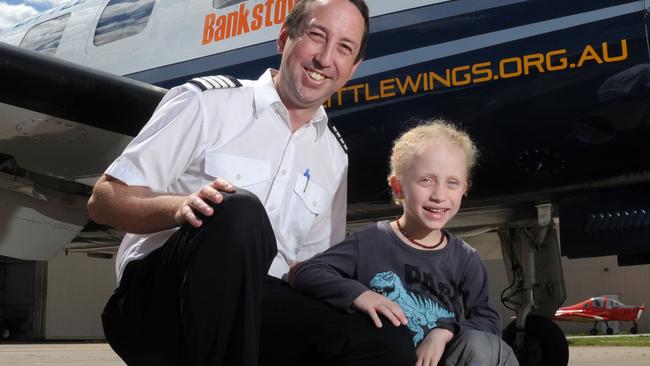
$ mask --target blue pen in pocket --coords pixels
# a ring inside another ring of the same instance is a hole
[[[306,192],[307,187],[310,180],[310,170],[307,168],[303,174],[304,177],[306,177],[305,185],[303,191],[303,193]]]

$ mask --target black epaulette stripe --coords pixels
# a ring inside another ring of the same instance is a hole
[[[215,75],[211,76],[207,76],[194,78],[188,82],[198,87],[203,91],[215,89],[219,89],[240,87],[243,85],[235,78],[230,76],[222,75]]]
[[[328,122],[328,126],[330,130],[334,135],[340,144],[342,148],[347,155],[348,152],[348,148],[341,135],[338,131],[334,125]]]

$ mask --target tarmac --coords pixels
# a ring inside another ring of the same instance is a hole
[[[72,366],[81,365],[104,366],[121,366],[125,365],[106,343],[30,343],[0,344],[0,366]],[[629,366],[650,366],[650,347],[598,347],[570,347],[570,357],[569,366],[610,366],[615,364]]]

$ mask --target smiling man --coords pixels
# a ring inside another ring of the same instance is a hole
[[[265,290],[279,286],[293,264],[317,254],[345,237],[347,158],[343,143],[330,128],[322,103],[347,82],[363,58],[368,32],[368,10],[363,0],[299,0],[283,25],[277,42],[282,58],[279,70],[268,69],[258,80],[250,81],[221,76],[197,78],[168,92],[145,127],[98,181],[88,205],[92,220],[127,232],[115,260],[119,286],[110,298],[102,315],[106,336],[114,350],[130,365],[256,365],[259,347],[260,309]]]

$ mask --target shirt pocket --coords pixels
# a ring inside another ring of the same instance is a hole
[[[204,172],[208,180],[213,180],[216,178],[223,178],[238,187],[246,188],[259,195],[255,188],[259,188],[260,183],[264,183],[270,180],[271,176],[271,161],[248,158],[229,154],[210,152],[206,152]]]
[[[324,213],[327,209],[329,205],[330,197],[326,190],[313,181],[301,174],[296,181],[293,191],[290,208],[293,219],[290,223],[292,230],[297,233],[299,237],[307,235],[311,229],[317,216]]]

